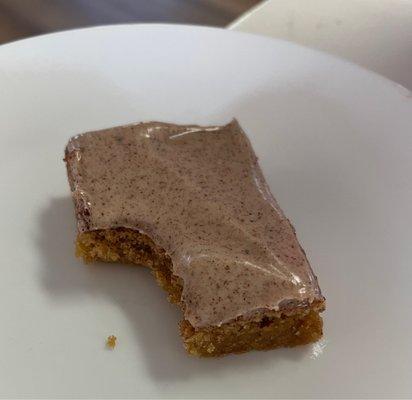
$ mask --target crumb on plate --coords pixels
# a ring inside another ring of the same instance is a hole
[[[117,337],[113,335],[111,335],[107,338],[106,343],[107,347],[111,348],[109,349],[114,349],[116,345],[116,343]]]

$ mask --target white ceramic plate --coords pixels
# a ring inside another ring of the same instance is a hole
[[[67,32],[13,43],[0,48],[0,205],[1,215],[0,344],[0,394],[4,396],[53,397],[369,397],[412,396],[412,348],[410,336],[412,328],[412,106],[411,93],[389,81],[338,59],[281,41],[217,29],[158,25],[134,25],[105,27]],[[188,357],[182,347],[177,328],[180,315],[145,269],[112,265],[85,266],[74,257],[75,223],[62,155],[67,139],[78,132],[137,121],[158,120],[187,123],[210,124],[226,122],[237,116],[253,143],[268,181],[281,206],[294,223],[327,299],[324,339],[316,345],[207,360]],[[105,338],[112,333],[119,338],[115,351],[105,350]]]

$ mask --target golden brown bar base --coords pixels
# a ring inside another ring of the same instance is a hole
[[[183,320],[180,326],[181,335],[187,350],[190,354],[207,357],[224,355],[230,353],[239,353],[254,350],[266,350],[278,347],[290,347],[317,341],[322,335],[322,320],[319,314],[324,308],[323,302],[317,302],[306,308],[301,308],[285,313],[270,311],[260,313],[249,319],[240,318],[219,327],[211,327],[195,329],[187,320]],[[150,267],[159,284],[168,293],[170,301],[182,307],[180,300],[182,291],[182,284],[178,277],[172,275],[172,262],[162,249],[157,246],[149,237],[131,229],[118,228],[107,230],[99,230],[79,234],[77,239],[76,254],[88,262],[98,261],[128,263]]]

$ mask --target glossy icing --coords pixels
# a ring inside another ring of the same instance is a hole
[[[273,197],[265,181],[250,143],[236,120],[227,125],[208,127],[174,125],[156,122],[137,124],[78,135],[69,141],[66,152],[76,155],[68,166],[72,192],[77,209],[82,211],[78,220],[78,232],[119,227],[133,228],[148,235],[171,256],[174,272],[184,282],[182,298],[186,319],[195,327],[218,326],[239,316],[246,316],[260,310],[278,310],[285,307],[306,305],[322,297],[317,281],[298,242],[293,228]]]

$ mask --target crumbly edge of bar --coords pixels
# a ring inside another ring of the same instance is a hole
[[[309,306],[282,312],[269,310],[259,312],[248,318],[241,317],[220,326],[213,326],[202,328],[194,328],[188,320],[183,320],[180,325],[180,331],[186,350],[193,355],[206,357],[223,355],[231,353],[240,353],[252,350],[266,350],[278,347],[291,347],[316,341],[322,337],[322,319],[319,314],[324,308],[324,301],[315,301]],[[76,254],[87,263],[98,261],[126,263],[150,267],[158,283],[168,294],[169,301],[178,305],[184,311],[184,305],[181,301],[181,297],[183,284],[180,278],[173,274],[172,262],[169,256],[147,236],[135,230],[124,228],[88,231],[78,235],[76,243]]]

